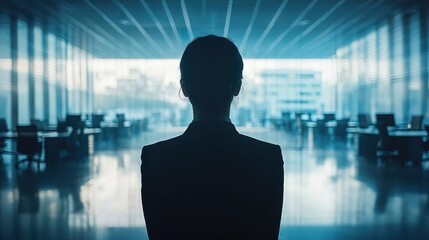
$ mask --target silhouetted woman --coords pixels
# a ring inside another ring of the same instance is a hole
[[[142,187],[141,191],[143,208],[148,234],[151,240],[164,239],[278,239],[283,197],[283,162],[280,147],[239,134],[230,120],[229,116],[232,99],[239,94],[241,88],[243,64],[242,58],[236,46],[226,38],[210,35],[193,40],[187,47],[180,62],[181,78],[180,83],[184,94],[192,104],[194,118],[192,122],[181,136],[143,147],[141,157]]]

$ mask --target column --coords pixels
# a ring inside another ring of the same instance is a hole
[[[421,68],[422,94],[422,107],[421,111],[424,116],[429,119],[429,111],[428,107],[429,103],[428,86],[429,82],[428,65],[428,30],[429,32],[428,25],[428,20],[427,9],[421,7],[419,11],[420,11],[420,54]]]
[[[404,67],[403,82],[404,80],[403,89],[403,106],[402,104],[403,112],[403,117],[400,122],[405,122],[410,119],[409,101],[410,97],[409,95],[410,81],[411,83],[410,66],[411,62],[410,57],[410,15],[408,14],[404,14],[402,18],[403,32],[403,61]]]
[[[30,119],[36,118],[35,113],[35,74],[34,76],[35,72],[34,58],[35,54],[34,45],[34,21],[32,18],[28,19],[28,29],[27,33],[28,39],[28,61],[29,67],[28,65],[29,74],[28,72],[29,84],[29,113]]]
[[[17,16],[12,14],[11,16],[10,14],[10,39],[11,47],[10,45],[11,51],[11,88],[12,92],[11,93],[11,115],[12,113],[11,120],[11,129],[14,129],[18,122],[18,68],[18,64],[17,59],[18,61],[17,42]]]
[[[44,107],[43,116],[43,120],[48,122],[49,120],[49,100],[50,102],[49,93],[49,87],[48,76],[49,72],[48,65],[48,36],[47,38],[48,33],[48,29],[47,22],[43,20],[42,27],[42,44],[43,54],[42,52],[43,60],[43,75],[42,79],[43,85],[43,103]]]

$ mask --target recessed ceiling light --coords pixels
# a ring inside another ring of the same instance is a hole
[[[299,26],[305,26],[309,24],[310,22],[310,20],[306,19],[303,20],[299,22]]]
[[[119,23],[124,26],[128,26],[132,24],[131,23],[129,20],[125,19],[121,19],[120,18]]]

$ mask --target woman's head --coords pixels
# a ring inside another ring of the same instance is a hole
[[[185,96],[189,97],[191,103],[202,111],[218,111],[230,106],[233,96],[238,96],[241,86],[243,63],[242,58],[236,46],[231,41],[226,38],[212,35],[198,38],[191,42],[186,48],[181,59],[180,65],[181,75],[181,85]]]

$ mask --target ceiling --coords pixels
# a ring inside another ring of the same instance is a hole
[[[89,34],[94,40],[92,50],[93,55],[100,58],[179,58],[187,44],[196,37],[211,34],[226,36],[236,43],[245,58],[327,58],[332,56],[336,49],[349,42],[358,35],[371,30],[399,8],[407,8],[414,4],[424,2],[416,0],[255,0],[251,1],[241,0],[79,0],[46,0],[42,1],[30,0],[24,1],[0,0],[5,1],[10,5],[42,17],[49,16],[50,24],[71,25]]]

